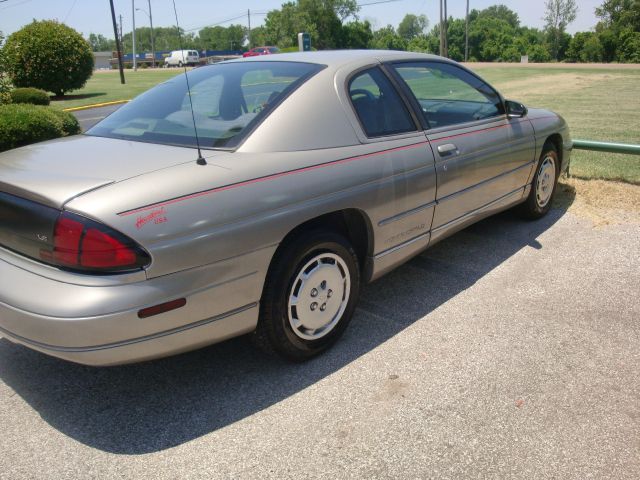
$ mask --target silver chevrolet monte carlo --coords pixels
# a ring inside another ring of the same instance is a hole
[[[307,359],[332,345],[341,336],[354,312],[360,288],[445,237],[482,218],[514,206],[531,219],[547,214],[559,174],[567,168],[572,143],[565,121],[556,114],[507,100],[477,75],[454,62],[435,56],[386,51],[338,51],[275,55],[222,63],[182,74],[146,92],[80,136],[30,145],[0,155],[0,335],[36,350],[86,365],[112,365],[171,355],[251,332],[258,344],[293,360]]]

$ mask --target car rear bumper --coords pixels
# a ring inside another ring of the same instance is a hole
[[[262,254],[257,252],[238,258],[157,278],[121,284],[83,285],[41,275],[7,260],[7,255],[0,255],[0,335],[31,348],[53,356],[88,365],[112,365],[140,361],[174,354],[197,348],[249,332],[256,328],[258,316],[258,301],[262,287],[262,276],[257,270],[247,271],[248,266],[252,264],[250,256]],[[141,309],[179,298],[186,298],[186,304],[180,308],[145,318],[139,318],[138,313]]]

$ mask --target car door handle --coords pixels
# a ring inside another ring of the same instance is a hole
[[[459,154],[459,152],[456,145],[451,143],[447,144],[440,145],[436,148],[441,156],[450,155],[455,155]]]

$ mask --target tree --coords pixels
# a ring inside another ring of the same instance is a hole
[[[371,24],[367,21],[361,22],[356,20],[343,25],[343,38],[341,46],[345,48],[362,49],[367,49],[373,38],[373,34]]]
[[[97,35],[92,33],[89,34],[88,41],[91,46],[92,51],[97,52],[112,51],[116,50],[115,40],[109,39],[100,34]]]
[[[551,38],[552,46],[552,55],[556,60],[560,59],[561,42],[567,26],[576,19],[578,8],[575,0],[547,0],[545,3],[545,14],[544,19],[546,23],[545,27]]]
[[[398,35],[408,41],[409,41],[419,36],[423,36],[426,32],[429,23],[426,15],[422,15],[406,14],[402,21],[400,23],[397,30]]]
[[[154,27],[154,41],[156,51],[167,51],[183,49],[197,49],[198,47],[194,33],[185,33],[183,29],[173,26],[171,27]],[[151,51],[151,32],[149,27],[140,27],[136,29],[136,48],[137,52]],[[132,52],[132,34],[129,32],[123,35],[123,52]]]
[[[246,30],[244,26],[240,25],[231,25],[228,27],[217,26],[213,27],[206,27],[200,30],[198,34],[198,38],[196,42],[200,49],[223,50],[229,50],[240,49],[244,43],[246,38]]]
[[[476,11],[476,15],[470,14],[470,20],[472,17],[481,18],[488,18],[500,20],[504,21],[516,30],[520,25],[519,15],[504,5],[500,4],[498,5],[491,6],[479,12]]]
[[[10,92],[12,86],[8,76],[6,73],[5,68],[6,67],[4,57],[5,56],[3,47],[4,41],[4,36],[2,31],[0,31],[0,105],[8,103],[11,101]]]
[[[374,49],[397,50],[406,50],[407,46],[407,42],[401,37],[397,33],[392,25],[387,25],[387,26],[378,30],[373,33],[373,38],[371,42],[370,47]]]
[[[596,32],[603,49],[603,59],[608,62],[612,61],[631,62],[638,57],[636,34],[640,33],[640,0],[605,0],[601,6],[596,9],[596,14],[601,20],[596,26]]]
[[[8,37],[4,50],[6,55],[7,71],[15,87],[33,87],[52,92],[59,96],[63,96],[67,92],[83,87],[93,72],[94,60],[90,45],[78,32],[63,24],[53,21],[35,21]]]

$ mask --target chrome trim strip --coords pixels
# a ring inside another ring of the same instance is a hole
[[[384,219],[378,222],[378,226],[383,226],[394,222],[418,212],[430,208],[435,207],[438,202],[434,201],[419,206]]]
[[[523,186],[496,199],[480,207],[450,221],[431,230],[431,233],[436,233],[443,229],[448,227],[455,223],[462,221],[471,216],[501,201],[510,196],[520,192],[521,194],[527,186]]]
[[[78,353],[89,352],[121,347],[163,337],[188,330],[222,320],[258,306],[258,302],[254,302],[249,304],[213,317],[171,329],[141,337],[102,345],[83,347],[62,347],[50,345],[35,341],[26,338],[12,333],[0,327],[0,332],[23,343],[31,345],[47,350],[59,352]]]
[[[526,164],[522,165],[511,170],[500,174],[496,176],[478,183],[459,191],[450,194],[444,197],[437,199],[438,204],[451,199],[457,196],[471,191],[486,185],[487,184],[513,173],[521,169],[527,168],[531,168],[531,166],[537,162],[531,161]]]
[[[377,260],[387,255],[395,252],[420,240],[430,235],[431,233],[430,231],[425,233],[406,241],[387,250],[381,252],[375,255],[373,259]]]

